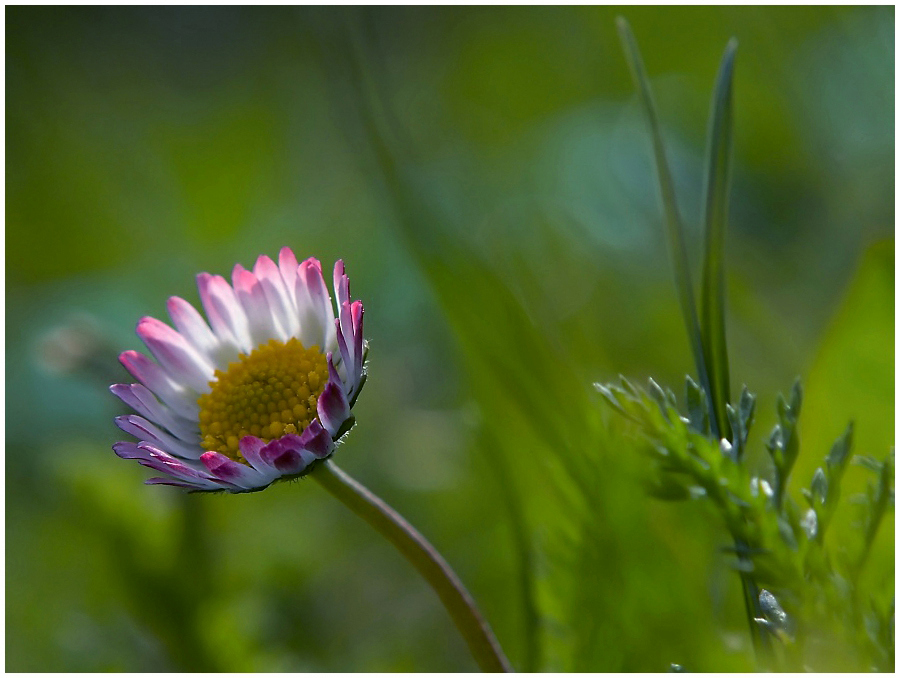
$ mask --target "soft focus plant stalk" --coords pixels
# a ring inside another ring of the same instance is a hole
[[[512,669],[491,629],[480,613],[472,597],[446,561],[422,535],[390,506],[339,468],[329,459],[317,466],[310,476],[319,482],[325,489],[373,527],[392,543],[409,562],[416,568],[438,595],[467,644],[479,667],[486,672],[511,672]]]

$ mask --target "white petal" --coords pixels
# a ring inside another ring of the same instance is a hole
[[[247,318],[230,285],[220,276],[214,276],[207,273],[202,273],[197,276],[198,287],[202,303],[213,330],[222,343],[230,344],[234,349],[235,358],[239,352],[249,353],[252,348]]]
[[[199,393],[207,391],[209,382],[214,378],[214,369],[211,363],[193,348],[183,336],[164,323],[154,318],[144,316],[138,324],[136,332],[162,367],[171,375],[172,379]]]
[[[176,328],[197,351],[206,357],[217,367],[215,357],[219,346],[219,342],[199,312],[188,301],[173,295],[167,302],[167,310]]]
[[[158,365],[144,355],[136,351],[131,350],[123,352],[120,356],[120,361],[133,376],[163,401],[175,412],[186,418],[195,419],[200,411],[193,393],[188,391],[184,386],[174,381],[170,375]]]
[[[151,421],[160,425],[185,442],[194,443],[200,439],[199,429],[196,421],[190,421],[178,416],[158,400],[151,391],[141,384],[115,384],[109,388],[113,393],[136,411]]]
[[[236,265],[233,272],[233,281],[235,294],[248,318],[250,338],[254,347],[264,344],[273,338],[281,338],[280,329],[276,325],[265,294],[260,282],[254,274],[246,270],[241,265]]]
[[[270,308],[280,332],[280,338],[283,342],[296,335],[299,330],[299,322],[297,317],[296,306],[292,296],[288,294],[282,275],[278,268],[270,258],[265,256],[260,256],[254,267],[254,273],[262,286]]]

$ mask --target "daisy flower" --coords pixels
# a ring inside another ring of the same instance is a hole
[[[139,440],[113,444],[117,456],[134,460],[164,475],[147,479],[147,484],[168,484],[196,491],[251,492],[261,490],[278,479],[311,475],[329,492],[390,540],[435,590],[484,671],[511,671],[503,651],[467,590],[445,560],[421,534],[387,504],[336,466],[330,458],[337,443],[353,426],[352,408],[366,380],[365,361],[368,348],[362,333],[363,303],[350,300],[349,283],[341,260],[335,264],[333,280],[336,310],[326,287],[319,261],[311,257],[299,265],[291,249],[282,248],[277,265],[267,256],[260,256],[251,272],[236,264],[230,285],[223,277],[202,273],[196,278],[207,321],[191,304],[178,297],[170,297],[167,306],[174,328],[152,317],[141,318],[136,329],[153,358],[136,351],[124,351],[119,359],[139,383],[113,385],[110,390],[138,413],[116,417],[117,426]]]
[[[279,479],[302,476],[333,453],[337,441],[353,426],[352,408],[364,383],[367,346],[362,333],[363,305],[350,299],[349,284],[342,261],[335,263],[333,279],[336,311],[324,281],[320,262],[312,257],[299,264],[291,248],[282,248],[277,264],[267,256],[260,256],[251,272],[236,264],[230,285],[223,277],[202,272],[196,279],[207,322],[189,302],[172,296],[166,305],[174,328],[150,316],[139,320],[136,331],[154,359],[136,351],[124,351],[119,359],[139,383],[113,385],[110,390],[138,413],[117,417],[117,426],[139,442],[118,442],[112,447],[119,457],[136,460],[164,475],[146,480],[148,484],[169,484],[197,491],[246,492],[260,490]]]

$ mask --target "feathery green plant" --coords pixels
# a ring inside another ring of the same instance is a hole
[[[774,469],[770,478],[753,475],[738,453],[752,425],[754,397],[745,387],[732,417],[741,425],[734,444],[726,439],[716,440],[710,433],[709,418],[699,386],[688,377],[686,389],[687,414],[680,413],[675,395],[650,380],[647,390],[636,386],[623,377],[619,384],[597,385],[599,391],[618,413],[634,423],[644,451],[653,464],[647,487],[656,498],[669,499],[708,498],[735,540],[736,570],[750,573],[761,588],[759,599],[762,614],[753,621],[777,643],[775,667],[790,670],[828,670],[836,667],[818,663],[824,643],[844,643],[842,654],[852,658],[853,665],[845,668],[892,670],[893,664],[893,601],[863,598],[857,585],[878,529],[886,512],[893,506],[893,451],[882,461],[856,456],[857,463],[871,470],[877,478],[860,500],[863,516],[860,540],[841,534],[842,549],[835,553],[826,546],[824,537],[839,503],[841,478],[851,458],[852,423],[834,445],[803,491],[808,507],[803,507],[778,488],[786,485],[800,445],[796,426],[802,398],[799,383],[794,384],[790,401],[778,397],[778,422],[766,445],[772,457]]]
[[[640,447],[652,462],[647,489],[661,499],[705,498],[712,504],[734,541],[735,568],[741,573],[754,642],[762,667],[786,670],[893,670],[893,601],[865,591],[860,579],[880,523],[894,501],[894,451],[882,461],[858,456],[855,461],[875,473],[877,480],[860,500],[863,509],[861,540],[841,534],[836,550],[826,545],[825,535],[839,506],[841,481],[851,457],[853,427],[851,423],[802,492],[809,507],[800,506],[786,491],[801,447],[798,426],[803,393],[798,379],[787,398],[779,394],[776,407],[777,422],[765,444],[773,465],[770,475],[753,474],[744,456],[754,419],[756,397],[744,386],[737,401],[731,402],[725,329],[724,233],[727,222],[732,118],[732,75],[736,43],[732,40],[726,49],[715,88],[710,119],[704,204],[705,252],[700,319],[698,323],[680,218],[650,89],[633,34],[624,18],[617,25],[650,127],[677,286],[700,383],[687,376],[684,415],[673,392],[651,380],[644,390],[622,377],[619,384],[595,385],[614,410],[631,422]]]

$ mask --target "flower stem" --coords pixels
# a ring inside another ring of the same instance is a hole
[[[512,669],[492,631],[478,610],[472,597],[449,565],[430,543],[411,525],[386,503],[340,469],[330,459],[318,465],[310,475],[335,497],[372,526],[393,544],[421,574],[436,592],[462,635],[479,667],[486,672],[510,672]]]

